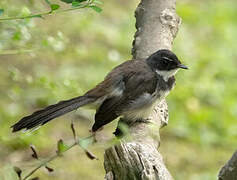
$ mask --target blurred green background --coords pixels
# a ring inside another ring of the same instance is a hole
[[[104,2],[102,6],[103,12],[99,14],[90,9],[86,9],[49,16],[44,19],[28,19],[24,20],[0,22],[0,175],[0,179],[17,179],[11,167],[15,165],[27,170],[35,166],[36,162],[31,159],[29,147],[31,143],[35,145],[41,157],[47,157],[55,152],[57,139],[63,139],[67,142],[73,138],[70,128],[70,120],[74,118],[77,131],[80,136],[87,136],[93,121],[93,111],[81,109],[57,119],[36,131],[29,133],[12,134],[9,127],[19,119],[35,110],[63,99],[71,98],[82,94],[102,80],[105,75],[115,66],[130,58],[131,46],[135,29],[134,11],[139,1],[135,0],[113,0]],[[236,119],[237,115],[237,60],[237,18],[237,3],[233,0],[198,0],[178,0],[177,5],[177,11],[183,21],[174,44],[174,51],[184,63],[190,67],[189,71],[180,71],[177,75],[177,84],[174,90],[167,98],[169,106],[169,125],[161,130],[161,151],[168,168],[173,176],[178,180],[188,179],[193,180],[215,180],[220,167],[229,159],[236,147],[237,129]],[[49,174],[44,168],[34,174],[44,180],[85,179],[98,180],[103,178],[104,174],[103,165],[103,154],[105,147],[102,143],[89,148],[98,157],[99,161],[90,161],[79,147],[67,152],[64,157],[58,159],[48,165],[56,170]],[[10,0],[1,0],[0,7],[5,9],[4,15],[13,16],[42,11],[49,8],[45,1],[27,0],[22,1]],[[104,129],[105,136],[111,135],[116,125],[116,121]]]

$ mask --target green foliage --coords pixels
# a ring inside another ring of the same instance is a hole
[[[89,148],[87,147],[93,144],[94,142],[94,141],[93,137],[88,137],[86,138],[82,138],[78,140],[78,144],[81,145],[79,146],[85,149]]]
[[[45,2],[49,5],[51,10],[49,11],[44,11],[39,13],[33,14],[31,12],[27,7],[25,7],[21,10],[23,10],[21,16],[9,17],[0,18],[0,22],[3,21],[17,20],[22,19],[26,19],[38,17],[43,18],[41,17],[47,16],[52,14],[52,12],[57,13],[61,13],[63,12],[76,10],[86,8],[90,8],[94,10],[99,13],[103,10],[101,8],[97,6],[97,4],[101,4],[101,2],[97,0],[80,0],[70,1],[72,7],[70,8],[60,9],[59,11],[60,5],[58,4],[52,3],[48,0],[45,0]],[[4,9],[0,9],[0,15],[3,13]],[[64,2],[68,4],[69,4],[69,1]]]
[[[232,83],[237,75],[235,68],[235,57],[237,54],[235,50],[237,41],[233,38],[233,31],[237,26],[236,22],[233,18],[236,14],[236,5],[230,2],[208,2],[209,6],[204,5],[204,3],[198,3],[199,7],[195,6],[190,3],[178,5],[178,12],[183,19],[184,24],[181,27],[179,36],[175,41],[175,51],[180,52],[180,57],[189,64],[191,70],[187,73],[183,73],[183,77],[179,78],[180,74],[178,76],[177,88],[170,98],[171,102],[171,110],[181,112],[172,117],[175,123],[171,124],[174,129],[173,131],[179,136],[185,137],[193,141],[207,145],[214,144],[232,144],[237,136],[237,127],[235,124],[236,115],[235,110],[236,104],[234,101],[236,94],[237,86]]]
[[[60,8],[60,5],[56,4],[50,4],[51,10],[52,11],[56,10]]]
[[[60,139],[57,144],[57,154],[59,154],[60,155],[68,149],[68,146],[65,144],[64,143],[62,139]]]

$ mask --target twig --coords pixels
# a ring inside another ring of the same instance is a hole
[[[93,1],[95,0],[88,0],[87,3],[84,4],[80,6],[70,8],[66,9],[61,9],[52,11],[52,10],[39,13],[23,16],[15,17],[0,18],[0,23],[1,21],[16,20],[24,19],[33,18],[37,18],[35,17],[42,18],[44,16],[55,14],[56,14],[69,11],[76,10],[76,9],[89,8],[93,5]]]
[[[48,163],[52,161],[58,157],[61,157],[62,155],[62,153],[56,153],[56,154],[49,158],[43,161],[36,167],[25,176],[22,180],[27,180],[27,178],[28,178],[38,170],[42,167],[46,166]],[[63,153],[78,145],[79,146],[85,151],[87,156],[88,156],[88,152],[91,152],[88,150],[83,146],[81,144],[82,141],[92,138],[94,138],[94,135],[92,135],[87,137],[74,142],[74,143],[69,146],[67,146],[65,150],[64,149]],[[89,159],[99,159],[96,157],[92,158]]]
[[[35,50],[27,49],[20,49],[18,50],[0,50],[0,55],[12,55],[26,53],[30,53],[34,51]]]
[[[25,180],[28,178],[39,169],[44,166],[48,163],[50,162],[59,156],[60,155],[56,154],[50,158],[47,160],[46,160],[40,164],[40,165],[35,168],[28,174],[22,179]]]

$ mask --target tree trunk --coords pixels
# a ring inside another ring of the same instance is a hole
[[[141,122],[137,122],[129,125],[129,134],[131,138],[128,140],[122,139],[120,143],[111,147],[105,151],[104,160],[104,165],[106,172],[105,180],[125,180],[136,179],[149,180],[153,179],[162,180],[169,180],[173,179],[169,172],[165,166],[161,155],[157,150],[160,141],[159,134],[159,129],[168,123],[168,108],[164,99],[154,110],[149,120],[149,123]],[[136,28],[137,30],[134,37],[132,53],[134,59],[146,58],[151,54],[159,49],[171,49],[172,43],[177,33],[180,22],[180,18],[176,15],[175,8],[175,0],[142,0],[135,11],[136,23]]]
[[[231,158],[221,169],[218,176],[218,180],[236,180],[237,178],[237,151],[236,151]]]

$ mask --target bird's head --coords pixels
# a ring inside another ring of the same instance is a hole
[[[147,60],[148,65],[157,73],[162,76],[166,80],[170,77],[174,75],[180,68],[183,69],[188,69],[188,67],[182,64],[176,55],[171,51],[166,49],[161,49],[163,50],[159,50],[148,57]]]

